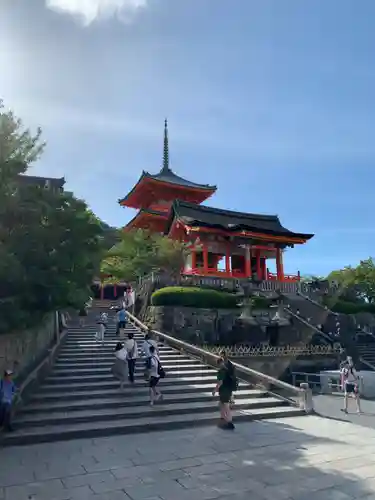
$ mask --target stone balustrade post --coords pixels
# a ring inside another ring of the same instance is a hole
[[[300,408],[304,410],[308,414],[314,412],[314,408],[312,390],[309,386],[309,384],[305,382],[300,384],[300,389],[302,390],[300,398]]]

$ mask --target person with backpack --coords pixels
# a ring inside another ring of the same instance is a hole
[[[155,346],[151,345],[149,349],[150,355],[147,361],[147,365],[146,366],[149,371],[150,379],[149,378],[150,398],[150,406],[153,406],[155,401],[163,400],[163,396],[157,386],[161,378],[165,378],[165,372],[161,364],[159,357],[156,352]]]
[[[217,384],[212,393],[214,397],[218,391],[219,395],[220,407],[220,419],[219,426],[220,428],[233,430],[235,427],[232,420],[231,403],[233,394],[237,389],[237,385],[238,385],[234,366],[228,358],[225,352],[222,352],[218,364],[219,369],[217,377]]]
[[[125,347],[127,351],[128,374],[129,381],[134,384],[134,376],[135,370],[136,360],[138,356],[138,348],[136,340],[134,338],[134,333],[130,331],[129,333],[128,331],[128,339],[125,344]]]
[[[142,354],[145,358],[145,371],[144,376],[146,381],[150,381],[150,370],[149,368],[151,356],[150,349],[153,345],[154,349],[154,353],[158,356],[159,355],[157,343],[152,337],[152,333],[150,329],[148,329],[145,335],[145,338],[142,347]]]
[[[14,383],[12,379],[13,373],[11,370],[5,370],[3,376],[3,377],[0,381],[0,427],[2,427],[9,432],[14,431],[11,423],[12,407],[14,397],[16,392],[16,388]]]
[[[348,402],[350,396],[354,398],[356,402],[357,409],[357,413],[360,414],[361,412],[360,402],[359,385],[359,377],[355,369],[352,359],[348,356],[346,363],[342,364],[341,374],[344,391],[344,409],[341,410],[345,413],[348,413]]]

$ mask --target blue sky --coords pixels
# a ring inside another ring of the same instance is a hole
[[[224,208],[261,213],[277,213],[285,226],[292,230],[316,233],[315,238],[305,246],[288,251],[285,257],[286,272],[323,274],[372,255],[375,242],[375,227],[373,221],[373,195],[375,175],[375,65],[374,0],[128,0],[0,0],[0,95],[30,127],[41,126],[48,145],[44,156],[30,171],[37,175],[66,176],[67,188],[87,201],[99,216],[112,225],[124,225],[134,214],[132,210],[120,208],[117,203],[133,186],[143,169],[154,173],[161,166],[163,123],[165,116],[169,119],[171,164],[175,172],[196,182],[216,184],[220,188],[208,204]]]

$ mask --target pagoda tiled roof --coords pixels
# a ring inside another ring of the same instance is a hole
[[[163,167],[159,173],[155,174],[151,174],[147,171],[143,171],[139,179],[136,184],[130,192],[123,198],[118,200],[120,204],[128,199],[130,195],[134,193],[143,180],[147,180],[148,179],[183,187],[190,189],[196,189],[202,191],[206,191],[209,193],[216,192],[217,187],[213,185],[195,183],[177,175],[169,168],[165,168]]]
[[[313,234],[295,233],[285,228],[281,223],[277,215],[269,215],[246,213],[222,209],[176,200],[172,206],[170,221],[170,225],[174,219],[178,218],[191,227],[208,227],[220,229],[230,232],[246,231],[273,235],[286,236],[308,240],[314,236]]]
[[[18,176],[18,180],[21,184],[28,185],[32,185],[42,187],[46,187],[50,186],[54,189],[62,189],[66,182],[64,177],[60,178],[46,177],[40,176],[36,176],[20,174]]]
[[[212,185],[195,183],[177,175],[169,168],[164,168],[157,174],[152,175],[144,171],[142,174],[142,176],[151,178],[152,179],[191,188],[214,191],[218,188]]]

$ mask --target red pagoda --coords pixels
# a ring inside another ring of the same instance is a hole
[[[152,175],[144,171],[133,189],[118,203],[122,206],[139,209],[137,214],[124,229],[128,230],[140,228],[165,234],[171,238],[189,242],[190,253],[182,273],[203,276],[214,276],[279,281],[299,281],[299,274],[285,276],[283,266],[283,251],[288,247],[304,243],[314,236],[310,234],[295,233],[284,228],[277,215],[263,215],[231,211],[200,205],[216,191],[216,186],[198,184],[180,177],[171,170],[169,160],[168,127],[166,119],[164,131],[164,142],[163,165],[159,173]],[[268,259],[276,259],[277,274],[268,272],[267,263]]]

